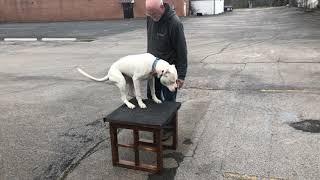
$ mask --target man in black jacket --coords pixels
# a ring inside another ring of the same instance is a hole
[[[146,0],[146,5],[147,25],[147,52],[150,53],[159,58],[165,60],[169,63],[175,65],[177,69],[178,77],[177,84],[179,89],[183,86],[185,77],[187,72],[187,49],[183,25],[173,9],[169,5],[165,3],[161,0]],[[156,96],[160,99],[164,101],[175,101],[177,92],[173,92],[169,91],[166,87],[161,84],[159,79],[156,77],[155,84]],[[148,85],[148,98],[151,98],[150,90]]]

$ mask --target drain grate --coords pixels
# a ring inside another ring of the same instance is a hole
[[[318,133],[320,133],[320,120],[316,120],[308,119],[309,120],[304,120],[300,122],[298,122],[290,123],[289,125],[294,128],[298,130],[301,130],[305,132]]]

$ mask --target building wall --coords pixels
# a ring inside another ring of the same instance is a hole
[[[232,5],[234,9],[237,8],[247,8],[264,7],[269,7],[284,6],[290,3],[288,2],[291,1],[297,1],[295,0],[225,0],[225,5]]]
[[[319,3],[319,1],[317,0],[297,0],[297,5],[298,7],[311,8],[309,9],[317,8],[317,7]]]
[[[0,0],[0,22],[28,22],[51,21],[66,21],[89,20],[123,19],[123,11],[121,3],[119,3],[119,0]],[[134,17],[145,17],[145,0],[134,0]],[[175,7],[178,15],[181,16],[186,15],[183,11],[183,6],[184,0],[174,0]]]
[[[115,0],[0,0],[0,10],[1,14],[0,20],[8,22],[17,21],[61,21],[84,20],[95,20],[108,19],[123,18],[122,5]]]
[[[208,15],[219,14],[224,12],[224,0],[192,0],[191,3],[192,6],[194,11],[193,13],[195,14],[197,13],[201,13],[204,15]]]
[[[145,0],[135,0],[134,5],[134,17],[145,17]]]

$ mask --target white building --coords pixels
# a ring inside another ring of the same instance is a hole
[[[297,0],[297,3],[298,7],[303,7],[312,9],[317,7],[318,3],[319,3],[318,0]]]
[[[224,12],[224,0],[191,0],[191,5],[193,13],[194,14],[201,13],[199,14],[206,15],[210,15],[219,14]]]

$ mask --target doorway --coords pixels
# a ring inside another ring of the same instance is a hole
[[[122,3],[124,16],[125,19],[134,18],[133,5],[133,3]]]

